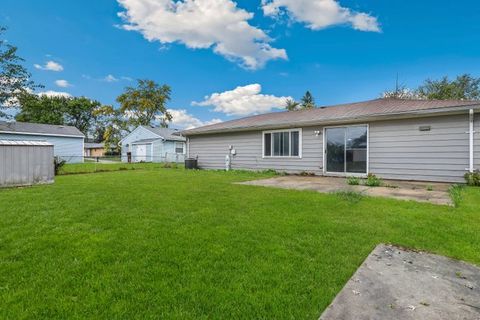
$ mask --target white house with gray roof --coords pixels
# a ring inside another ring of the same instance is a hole
[[[74,163],[83,162],[84,138],[84,134],[75,127],[62,125],[52,125],[11,121],[0,121],[0,140],[41,141],[47,142],[54,145],[54,155],[61,158],[70,163]]]
[[[183,162],[185,158],[186,147],[185,143],[186,139],[178,134],[178,130],[173,129],[145,126],[139,126],[120,141],[122,152],[122,162],[127,162],[129,158],[128,155],[130,155],[131,162]]]
[[[230,157],[230,166],[234,169],[262,170],[269,169],[294,173],[305,171],[320,175],[345,176],[353,175],[364,176],[371,173],[386,179],[463,182],[464,173],[480,169],[480,101],[456,101],[378,99],[369,101],[322,107],[310,110],[271,113],[253,116],[183,131],[187,139],[187,157],[197,158],[199,168],[222,169],[226,167],[226,157]]]

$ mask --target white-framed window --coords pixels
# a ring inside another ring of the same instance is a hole
[[[263,157],[289,157],[302,158],[302,129],[284,129],[282,130],[264,131],[262,135],[263,143]]]
[[[175,153],[179,154],[183,154],[184,152],[184,143],[182,142],[175,142]]]

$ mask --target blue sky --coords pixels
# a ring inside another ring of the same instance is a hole
[[[279,104],[286,97],[300,98],[306,90],[311,90],[319,105],[324,105],[377,98],[382,91],[393,88],[397,72],[400,82],[410,87],[416,86],[426,78],[453,77],[464,72],[480,77],[480,1],[424,1],[346,0],[256,0],[233,2],[229,0],[183,0],[183,6],[168,7],[169,0],[104,0],[100,1],[58,0],[1,0],[0,24],[8,26],[7,40],[16,45],[35,81],[45,85],[44,91],[66,92],[75,96],[86,96],[111,105],[126,86],[135,84],[132,79],[146,78],[171,85],[173,92],[169,108],[178,112],[175,126],[183,127],[236,118],[245,115],[279,110]],[[57,63],[47,67],[48,60]]]

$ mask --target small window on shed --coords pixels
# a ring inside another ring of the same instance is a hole
[[[184,152],[184,143],[182,142],[176,142],[175,145],[175,152],[179,154],[183,154]]]

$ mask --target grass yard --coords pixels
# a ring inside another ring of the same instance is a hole
[[[29,318],[64,319],[68,318],[139,319],[317,319],[377,243],[384,242],[422,249],[480,264],[480,188],[465,188],[461,193],[462,199],[456,208],[378,198],[361,198],[344,195],[327,195],[306,191],[295,191],[231,184],[267,175],[239,172],[186,171],[182,169],[147,169],[59,176],[53,185],[0,190],[0,319]]]

